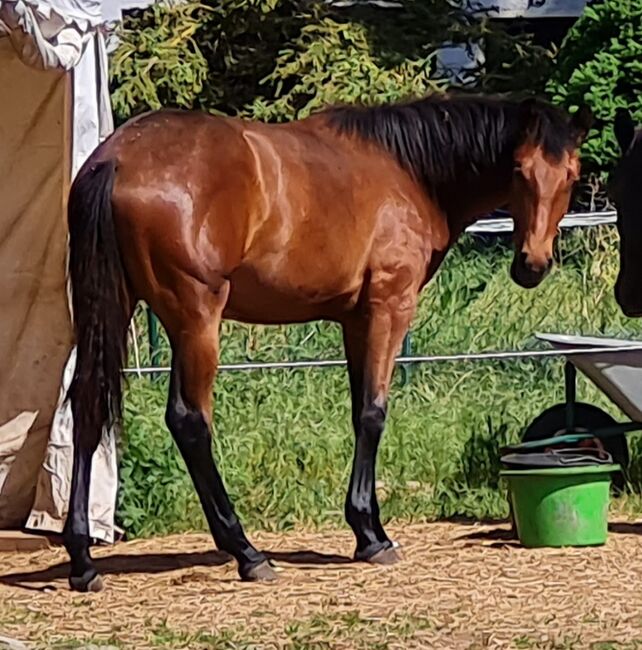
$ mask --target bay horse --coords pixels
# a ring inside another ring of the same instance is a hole
[[[161,320],[171,344],[172,358],[166,421],[189,470],[217,547],[234,557],[243,580],[274,580],[272,564],[249,541],[227,495],[211,451],[212,395],[219,354],[219,327],[223,318],[258,324],[281,324],[325,320],[342,325],[351,391],[355,449],[344,514],[356,537],[355,560],[383,564],[394,563],[399,557],[381,522],[375,490],[375,460],[385,421],[387,399],[396,356],[413,317],[421,288],[431,279],[453,243],[475,218],[500,206],[509,206],[515,222],[512,278],[523,287],[536,287],[552,266],[554,241],[580,171],[578,148],[591,124],[590,110],[582,107],[573,116],[537,99],[517,100],[478,96],[433,96],[404,103],[374,107],[332,107],[304,119],[276,126],[188,111],[162,110],[135,117],[117,129],[87,160],[71,187],[68,208],[70,242],[69,265],[78,360],[69,394],[74,421],[74,456],[70,503],[63,536],[71,561],[70,588],[82,591],[102,589],[102,580],[90,558],[87,508],[92,456],[104,428],[120,421],[127,327],[137,301],[145,301]]]
[[[617,225],[619,236],[619,270],[615,287],[615,297],[623,313],[630,317],[642,317],[642,131],[637,129],[629,110],[619,109],[616,113],[614,131],[621,152],[621,156],[609,180],[609,194],[617,209]]]

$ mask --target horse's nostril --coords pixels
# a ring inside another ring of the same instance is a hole
[[[535,274],[543,274],[549,271],[553,265],[553,260],[550,256],[542,260],[534,260],[529,258],[526,254],[522,253],[520,256],[520,261],[524,269]]]

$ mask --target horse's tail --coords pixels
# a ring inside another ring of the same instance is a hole
[[[70,192],[68,210],[69,242],[69,270],[71,282],[73,314],[76,343],[76,355],[75,369],[68,396],[71,400],[77,442],[90,445],[98,443],[104,426],[109,427],[120,420],[122,407],[121,374],[126,354],[127,331],[131,314],[128,285],[119,249],[112,211],[112,193],[116,167],[112,160],[86,166],[74,182]]]

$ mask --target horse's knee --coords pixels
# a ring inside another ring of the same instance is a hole
[[[204,442],[209,443],[211,436],[210,428],[203,414],[198,410],[186,405],[184,401],[180,399],[171,399],[168,404],[165,416],[166,423],[177,443],[179,447],[192,448],[200,445]]]
[[[360,430],[367,439],[374,441],[378,441],[382,434],[385,426],[386,412],[385,406],[382,406],[372,403],[364,407],[359,416],[359,426]]]

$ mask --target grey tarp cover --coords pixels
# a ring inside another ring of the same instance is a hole
[[[609,338],[605,337],[591,337],[549,333],[537,333],[537,338],[546,341],[562,352],[573,350],[595,349],[612,350],[604,352],[569,355],[569,360],[584,374],[616,405],[633,421],[642,422],[642,341]]]

